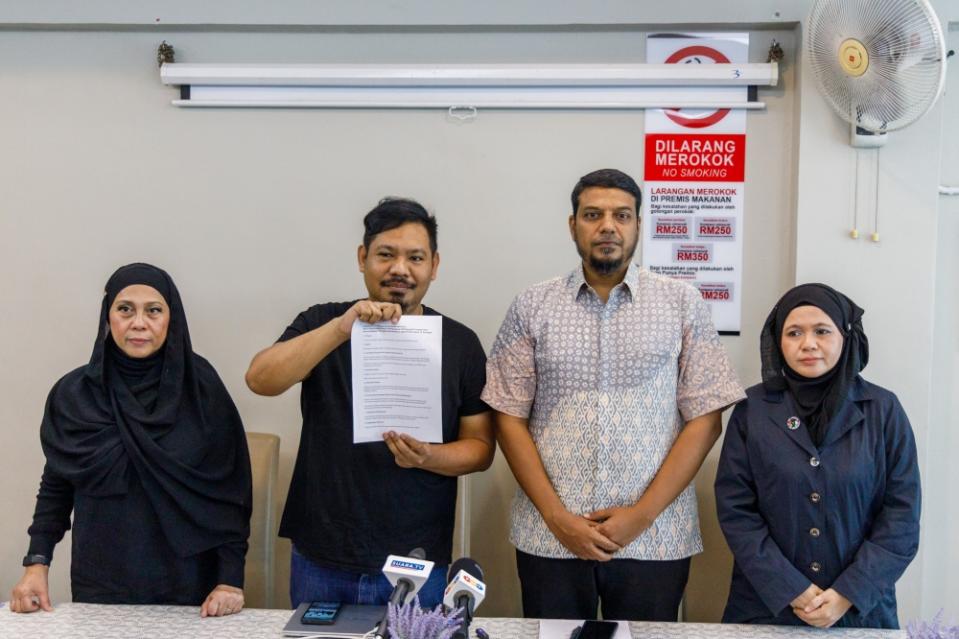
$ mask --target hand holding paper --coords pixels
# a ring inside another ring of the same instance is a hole
[[[384,440],[394,456],[397,465],[403,468],[423,468],[428,465],[432,454],[430,443],[420,441],[405,433],[401,434],[390,431],[383,435]]]
[[[342,315],[337,328],[344,338],[352,336],[352,329],[356,320],[368,323],[374,323],[388,320],[397,323],[402,316],[402,309],[399,304],[369,300],[360,300]]]

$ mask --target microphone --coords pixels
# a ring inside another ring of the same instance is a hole
[[[477,562],[469,558],[464,557],[451,564],[448,575],[448,585],[444,593],[444,604],[449,608],[463,608],[462,623],[450,639],[468,639],[470,626],[475,609],[481,604],[486,594],[486,587],[483,581],[483,572]]]
[[[388,556],[382,570],[383,573],[394,587],[388,602],[397,605],[402,605],[408,596],[415,595],[428,579],[435,562],[425,560],[425,551],[421,548],[415,548],[406,557],[394,555]]]
[[[386,560],[382,569],[383,573],[394,587],[387,604],[403,605],[408,596],[415,595],[426,582],[434,566],[434,562],[425,560],[425,551],[421,548],[414,548],[407,556],[389,555]],[[376,628],[374,634],[377,639],[386,639],[387,633],[389,606],[388,606]]]

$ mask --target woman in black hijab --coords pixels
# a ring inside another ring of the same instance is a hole
[[[797,625],[899,628],[894,585],[917,552],[919,539],[920,485],[915,442],[909,422],[895,394],[864,380],[859,374],[868,362],[868,342],[861,323],[863,311],[844,295],[823,284],[806,284],[788,291],[771,311],[761,333],[762,383],[747,390],[747,400],[737,405],[729,421],[715,484],[719,520],[735,560],[724,622]]]
[[[220,616],[240,611],[243,604],[243,576],[251,503],[251,473],[244,429],[232,400],[211,364],[193,352],[183,307],[172,279],[162,270],[146,264],[132,264],[118,269],[107,282],[101,308],[97,337],[89,363],[65,375],[49,393],[40,433],[46,459],[32,525],[24,576],[13,590],[10,605],[14,613],[50,609],[47,574],[54,547],[73,523],[71,581],[75,602],[201,605],[201,616]]]

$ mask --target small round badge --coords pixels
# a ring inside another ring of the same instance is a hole
[[[798,429],[801,423],[799,418],[795,416],[791,416],[786,420],[786,424],[789,430],[794,430]]]

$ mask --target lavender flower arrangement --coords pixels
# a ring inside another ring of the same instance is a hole
[[[943,612],[940,610],[929,623],[921,620],[914,620],[909,622],[906,627],[908,639],[959,639],[959,626],[955,625],[944,625],[942,621]]]
[[[418,596],[411,601],[399,606],[390,603],[388,614],[389,634],[392,639],[450,639],[456,630],[460,626],[463,610],[459,608],[448,614],[444,612],[442,604],[438,604],[432,611],[423,610],[420,606]]]

